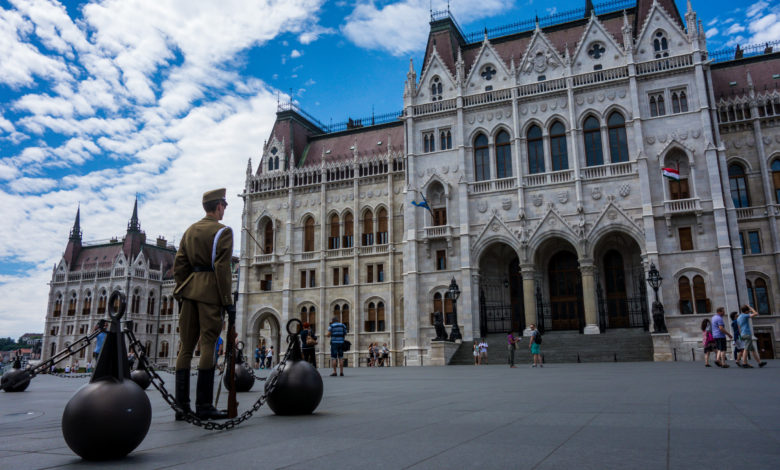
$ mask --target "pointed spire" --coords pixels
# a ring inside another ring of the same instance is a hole
[[[249,157],[248,160],[246,173],[247,175],[251,175],[252,173],[252,164],[251,157]]]
[[[70,233],[69,239],[75,241],[81,241],[82,236],[82,232],[80,228],[80,204],[79,204],[73,227]]]
[[[131,232],[140,232],[140,226],[138,218],[138,196],[136,195],[133,212],[130,220],[128,224],[127,229],[128,233]]]
[[[488,42],[488,31],[486,25],[484,28],[484,35],[483,42]]]
[[[595,11],[594,6],[591,0],[586,0],[585,7],[585,17],[587,18],[594,15]]]
[[[748,88],[752,93],[754,90],[754,85],[752,77],[750,71],[747,71],[747,80]]]

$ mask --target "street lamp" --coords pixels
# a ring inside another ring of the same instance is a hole
[[[663,306],[658,299],[658,290],[663,279],[660,274],[654,263],[651,263],[650,268],[647,274],[647,283],[654,289],[655,299],[652,306],[652,310],[654,329],[654,333],[667,333],[667,329],[665,325],[664,312]]]
[[[450,284],[448,289],[450,297],[452,301],[453,313],[453,324],[449,340],[452,341],[461,340],[462,336],[459,329],[457,315],[457,300],[461,292],[458,286],[454,277],[453,277]]]

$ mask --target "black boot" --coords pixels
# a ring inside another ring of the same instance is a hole
[[[213,369],[199,369],[198,374],[196,394],[196,413],[199,419],[211,420],[228,419],[228,414],[226,410],[218,410],[213,405],[213,384],[215,371]]]
[[[175,388],[176,402],[186,413],[191,413],[190,402],[190,369],[177,369],[176,372]],[[184,413],[176,412],[175,417],[176,421],[181,421],[185,420]]]

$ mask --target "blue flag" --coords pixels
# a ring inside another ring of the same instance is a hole
[[[419,207],[421,207],[430,210],[430,208],[427,203],[427,201],[419,202],[413,201],[411,202],[414,206]]]

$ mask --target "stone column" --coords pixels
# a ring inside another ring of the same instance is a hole
[[[521,268],[523,287],[523,296],[524,306],[525,324],[526,326],[523,332],[523,336],[530,336],[531,332],[529,328],[529,324],[536,324],[537,318],[535,292],[535,283],[534,281],[535,269],[533,265],[523,265]]]
[[[582,285],[583,301],[585,312],[585,323],[584,334],[599,334],[600,332],[598,325],[598,312],[596,295],[595,290],[595,267],[592,260],[588,259],[580,259],[579,261],[582,280]]]

